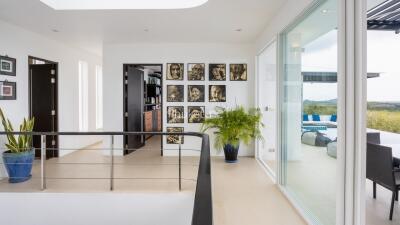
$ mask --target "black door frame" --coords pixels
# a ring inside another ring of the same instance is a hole
[[[48,60],[41,58],[28,55],[28,101],[29,117],[32,117],[32,106],[31,108],[32,103],[31,88],[32,83],[31,76],[31,65],[36,65],[29,62],[32,60],[39,60],[45,62],[45,64],[53,64],[55,69],[55,75],[54,73],[55,80],[54,89],[55,87],[54,93],[55,91],[54,101],[55,109],[54,124],[53,131],[58,133],[59,129],[59,119],[58,114],[59,110],[58,97],[58,73],[59,63],[57,62]],[[46,154],[48,159],[50,155],[54,157],[59,157],[59,151],[49,150],[46,153]],[[59,140],[58,136],[54,136],[53,139],[55,140],[55,144],[54,148],[59,150]]]
[[[123,66],[123,75],[122,73],[123,79],[123,116],[122,114],[123,122],[123,130],[126,131],[127,127],[125,114],[126,110],[126,103],[125,98],[127,97],[126,94],[125,76],[129,66],[141,67],[142,66],[160,66],[161,68],[161,84],[160,82],[161,88],[161,129],[163,132],[164,126],[164,120],[163,122],[164,114],[163,104],[164,90],[163,81],[164,67],[162,63],[124,63]],[[163,139],[165,138],[161,138],[160,153],[162,157],[163,155]],[[123,144],[124,154],[126,154],[125,146],[126,144],[126,137],[124,136]]]

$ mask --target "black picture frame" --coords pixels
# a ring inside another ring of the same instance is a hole
[[[17,98],[17,91],[16,82],[2,81],[0,81],[0,100],[16,100]]]
[[[0,56],[0,75],[12,76],[16,76],[16,60],[17,59],[6,56]]]
[[[188,106],[188,123],[203,123],[205,119],[205,106]]]
[[[167,135],[167,144],[179,144],[179,139],[179,135]],[[184,131],[184,127],[167,127],[167,132],[170,133],[183,133]],[[181,142],[180,144],[184,144],[184,137],[182,134],[181,138]]]
[[[185,115],[184,110],[184,106],[167,106],[167,123],[173,124],[177,124],[184,123],[184,119]]]
[[[167,102],[184,102],[184,85],[167,85]]]
[[[229,67],[229,73],[230,81],[247,81],[248,77],[248,69],[247,64],[243,63],[238,63],[234,64],[230,64]]]
[[[226,85],[209,85],[209,102],[226,102]]]
[[[187,66],[187,80],[190,81],[204,81],[205,79],[205,63],[188,63]],[[196,67],[200,67],[199,71],[199,74],[193,74],[193,68],[195,68]]]
[[[184,78],[184,63],[167,63],[167,73],[166,80],[183,80]],[[178,67],[179,74],[176,75],[179,77],[174,77],[173,73],[172,75],[171,67]]]
[[[227,71],[226,64],[222,63],[212,63],[210,64],[209,65],[209,81],[226,81]],[[216,75],[221,76],[218,78],[216,78]]]
[[[205,85],[188,85],[187,96],[187,101],[190,102],[205,102]]]

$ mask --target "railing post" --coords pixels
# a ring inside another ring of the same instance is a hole
[[[45,190],[46,188],[46,173],[45,169],[46,153],[46,135],[41,135],[41,190]]]
[[[114,189],[114,135],[111,135],[110,151],[111,159],[110,177],[110,190],[113,191]]]
[[[182,141],[180,140],[182,140],[182,136],[180,134],[179,139],[179,154],[178,152],[179,156],[179,190],[180,192],[182,187],[181,184],[181,145]]]

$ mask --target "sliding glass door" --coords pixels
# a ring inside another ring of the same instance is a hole
[[[277,164],[276,158],[277,134],[277,56],[277,45],[276,41],[273,41],[258,55],[257,60],[258,79],[257,86],[257,104],[263,114],[263,121],[264,127],[262,131],[265,140],[259,142],[258,147],[257,156],[260,161],[268,170],[272,176],[276,176]]]
[[[338,183],[337,166],[337,143],[338,131],[337,127],[338,71],[338,34],[337,29],[338,23],[337,0],[326,0],[317,5],[293,25],[280,34],[281,58],[280,104],[281,130],[280,139],[281,147],[281,174],[279,183],[291,199],[313,224],[336,225],[336,204]]]

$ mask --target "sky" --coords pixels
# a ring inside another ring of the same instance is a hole
[[[381,73],[379,78],[368,79],[367,84],[368,101],[396,101],[400,102],[400,34],[396,34],[392,31],[368,31],[367,46],[367,72],[377,72]],[[337,71],[337,45],[336,41],[337,31],[333,30],[305,46],[302,56],[302,71]],[[337,98],[337,84],[305,83],[303,87],[303,98],[311,100],[327,100]]]

